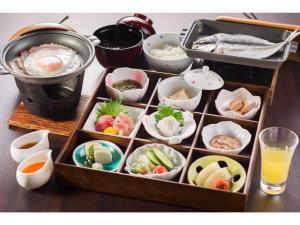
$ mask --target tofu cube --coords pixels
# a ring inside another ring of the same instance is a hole
[[[94,154],[95,162],[103,164],[107,164],[112,162],[112,155],[111,151],[110,151],[105,148],[101,147],[97,147],[96,149],[95,147]]]

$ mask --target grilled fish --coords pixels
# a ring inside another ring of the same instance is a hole
[[[222,33],[218,33],[213,35],[200,38],[194,42],[193,41],[192,49],[201,51],[206,52],[213,52],[219,54],[251,58],[255,58],[259,59],[266,58],[272,55],[280,50],[287,44],[300,34],[296,29],[288,38],[282,42],[278,43],[274,43],[267,40],[252,36],[248,35],[236,34],[234,35]]]

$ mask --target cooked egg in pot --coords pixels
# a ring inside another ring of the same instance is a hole
[[[65,46],[56,45],[54,46],[44,47],[37,50],[31,53],[25,58],[24,63],[24,68],[27,74],[31,75],[40,76],[50,76],[61,75],[66,74],[72,72],[80,67],[81,63],[81,59],[77,52]]]

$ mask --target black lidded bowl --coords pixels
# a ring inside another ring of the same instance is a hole
[[[143,42],[143,33],[139,30],[130,26],[122,24],[117,24],[113,25],[109,25],[98,29],[92,34],[100,40],[100,44],[96,45],[95,49],[96,57],[99,63],[104,67],[112,66],[121,67],[126,66],[130,66],[136,62],[139,58],[141,54],[142,50]]]

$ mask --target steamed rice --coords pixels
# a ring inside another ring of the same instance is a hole
[[[159,48],[151,49],[149,52],[150,55],[157,58],[167,60],[176,60],[184,58],[188,57],[187,56],[184,50],[178,46],[167,44],[165,44],[161,47],[163,48]]]

